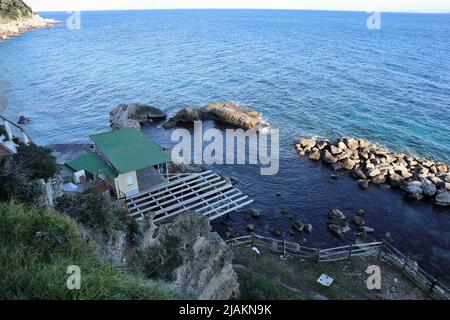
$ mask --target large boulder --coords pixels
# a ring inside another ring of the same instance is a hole
[[[351,138],[345,138],[344,141],[346,145],[349,149],[355,150],[359,148],[359,143],[357,139]]]
[[[192,125],[194,121],[209,120],[213,120],[236,127],[247,129],[256,128],[261,121],[260,113],[249,108],[245,108],[229,102],[217,103],[209,104],[201,109],[191,107],[182,109],[172,118],[164,124],[164,128],[172,128],[178,126],[183,126]]]
[[[333,219],[333,218],[341,220],[345,220],[346,218],[344,214],[338,209],[333,209],[329,211],[328,217],[329,219]]]
[[[352,219],[352,221],[355,225],[360,226],[364,226],[365,224],[364,218],[358,215],[355,215]]]
[[[350,171],[351,169],[352,171],[356,164],[353,160],[352,160],[348,158],[347,158],[342,161],[342,165],[345,169]]]
[[[423,195],[422,182],[418,181],[411,181],[413,182],[405,183],[401,186],[402,188],[406,193],[407,198],[413,200],[419,200],[423,199]]]
[[[423,194],[424,196],[428,197],[432,197],[436,194],[437,190],[436,186],[430,181],[425,179],[425,180],[422,186]]]
[[[320,150],[316,148],[313,148],[310,153],[309,158],[309,159],[313,160],[318,161],[320,160],[321,156]]]
[[[342,237],[351,230],[348,224],[349,223],[343,223],[341,224],[328,224],[328,227],[330,231],[340,237]]]
[[[381,175],[378,175],[372,178],[371,181],[374,184],[378,185],[386,183],[386,177],[384,175],[380,174]]]
[[[299,220],[295,220],[293,224],[292,225],[293,229],[294,229],[299,232],[302,233],[305,227],[305,225]]]
[[[167,129],[172,128],[178,126],[192,126],[195,121],[202,121],[198,108],[189,107],[181,110],[173,117],[168,120],[163,126],[163,127]]]
[[[315,147],[316,145],[316,140],[312,138],[303,138],[305,139],[301,139],[300,142],[301,147],[308,149],[311,149]]]
[[[394,187],[399,187],[402,181],[403,181],[403,177],[398,174],[394,173],[389,176],[389,184]]]
[[[129,127],[140,128],[141,123],[142,124],[161,121],[166,118],[166,114],[158,108],[146,104],[140,103],[133,103],[129,104],[121,104],[114,108],[110,113],[110,123],[113,130],[116,129],[128,128]]]
[[[325,163],[331,164],[335,164],[337,161],[337,159],[327,150],[325,150],[323,154],[322,159]]]
[[[368,189],[369,185],[369,181],[365,179],[359,179],[358,181],[358,185],[363,189]]]
[[[205,107],[200,110],[202,115],[202,119],[209,119],[218,121],[223,123],[242,128],[247,129],[256,128],[261,121],[261,117],[260,113],[254,110],[247,108],[242,107],[230,102],[226,102],[222,103],[217,103],[209,104]]]
[[[368,177],[372,178],[377,176],[381,174],[381,171],[379,169],[373,168],[375,169],[370,169],[367,174],[368,176]]]

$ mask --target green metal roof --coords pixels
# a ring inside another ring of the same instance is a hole
[[[125,129],[90,136],[91,140],[93,141],[100,151],[114,167],[119,173],[124,173],[166,163],[171,161],[171,157],[158,145],[151,141],[139,131],[134,128],[129,128]]]
[[[67,166],[76,172],[81,170],[85,170],[89,172],[94,175],[98,175],[101,173],[105,174],[110,180],[114,180],[118,175],[98,154],[94,153],[88,153],[78,158],[66,163]]]

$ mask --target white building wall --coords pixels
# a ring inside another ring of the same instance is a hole
[[[131,196],[136,194],[139,193],[139,188],[138,184],[136,171],[121,174],[115,179],[115,183],[118,195],[124,194],[127,196]]]

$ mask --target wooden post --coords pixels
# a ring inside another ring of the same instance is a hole
[[[285,258],[286,254],[286,239],[283,239],[283,255]]]
[[[406,257],[405,256],[405,261],[402,267],[402,271],[404,271],[408,262],[408,258]]]
[[[429,292],[431,294],[436,286],[437,282],[438,281],[434,279],[430,287]]]
[[[256,234],[252,233],[252,249],[255,245],[255,235]]]
[[[352,254],[353,244],[354,243],[351,243],[348,256],[348,260],[350,260]]]
[[[321,250],[319,249],[317,249],[317,263],[321,262],[320,261],[320,258]]]
[[[377,260],[379,260],[381,256],[382,250],[384,245],[384,241],[386,240],[383,239],[381,244],[379,246],[379,250],[377,258]]]

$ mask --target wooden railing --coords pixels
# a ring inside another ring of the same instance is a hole
[[[249,246],[253,247],[266,248],[274,252],[283,254],[285,256],[297,256],[306,259],[310,259],[318,263],[344,260],[348,260],[353,257],[370,256],[375,256],[379,259],[385,259],[401,270],[403,274],[419,288],[430,295],[434,299],[450,300],[450,290],[435,278],[419,267],[417,263],[385,241],[362,244],[353,244],[333,248],[325,249],[307,247],[303,246],[298,243],[253,234],[250,235],[232,238],[226,241],[231,247],[240,246]]]

